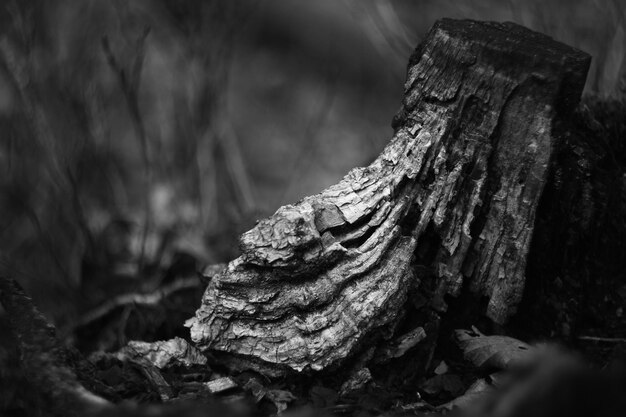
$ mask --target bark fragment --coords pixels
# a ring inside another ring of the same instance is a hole
[[[237,383],[233,379],[229,377],[223,377],[208,382],[205,384],[207,388],[210,393],[215,394],[221,393],[238,387]]]
[[[120,360],[130,359],[133,360],[144,360],[160,369],[163,369],[175,365],[180,365],[188,367],[195,365],[207,365],[207,359],[194,347],[190,345],[183,339],[177,337],[166,341],[159,341],[150,343],[141,341],[131,341],[115,355]]]
[[[517,25],[443,19],[437,22],[410,59],[402,109],[394,119],[394,137],[378,158],[369,167],[352,169],[341,182],[318,194],[284,207],[241,236],[241,255],[210,283],[195,317],[189,321],[193,341],[202,349],[222,353],[265,373],[333,369],[384,339],[393,337],[394,325],[402,315],[409,288],[419,287],[424,266],[435,274],[437,289],[431,303],[445,308],[444,295],[458,295],[463,285],[488,298],[487,316],[502,324],[514,311],[524,288],[524,272],[537,204],[545,183],[552,150],[554,120],[568,116],[580,99],[590,59],[588,55]]]

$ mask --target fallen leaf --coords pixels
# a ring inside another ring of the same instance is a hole
[[[449,368],[445,361],[441,361],[435,369],[434,372],[436,375],[440,375],[444,374],[448,372]]]
[[[459,346],[463,352],[464,358],[478,368],[499,369],[507,369],[512,365],[517,364],[528,358],[532,351],[532,346],[513,338],[505,336],[486,336],[474,329],[472,330],[456,330],[456,336]]]
[[[502,387],[503,386],[510,382],[512,377],[509,372],[505,371],[499,371],[489,375],[488,379],[491,384],[492,385],[496,388]]]

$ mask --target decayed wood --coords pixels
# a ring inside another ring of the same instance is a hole
[[[166,341],[159,341],[150,343],[142,341],[131,341],[124,347],[117,352],[115,356],[120,360],[146,361],[159,369],[163,369],[175,365],[181,365],[187,367],[195,365],[206,365],[207,361],[206,357],[194,347],[183,339],[177,337]]]
[[[228,377],[222,377],[205,383],[208,390],[213,394],[221,393],[225,391],[232,390],[238,386],[236,382],[232,378]]]
[[[241,255],[210,283],[195,317],[189,321],[192,339],[201,349],[222,352],[258,370],[271,373],[331,369],[393,335],[395,322],[402,316],[409,289],[419,287],[424,269],[436,276],[432,307],[442,309],[445,294],[458,295],[463,286],[489,299],[486,314],[496,322],[504,322],[514,312],[524,286],[524,272],[537,204],[546,180],[553,139],[552,128],[555,121],[568,116],[579,101],[590,59],[586,54],[514,24],[502,24],[444,19],[437,22],[410,59],[402,109],[394,119],[395,136],[371,166],[353,169],[342,181],[321,193],[284,207],[241,236]]]

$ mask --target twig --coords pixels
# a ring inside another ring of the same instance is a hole
[[[74,328],[84,327],[108,315],[117,309],[134,305],[149,306],[157,305],[164,299],[177,292],[197,288],[203,284],[199,278],[185,278],[163,287],[153,292],[145,294],[137,293],[123,294],[114,298],[88,313],[77,323],[74,326]]]
[[[589,341],[603,342],[610,343],[626,343],[626,338],[612,338],[606,337],[584,336],[580,336],[579,335],[578,340]]]

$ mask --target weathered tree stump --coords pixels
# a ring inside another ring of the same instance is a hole
[[[435,277],[435,290],[429,306],[439,311],[445,310],[444,295],[458,295],[462,287],[488,298],[486,315],[501,324],[513,314],[524,289],[526,259],[532,235],[536,208],[544,186],[552,152],[554,123],[569,116],[579,101],[590,60],[589,55],[516,25],[444,19],[436,23],[410,59],[403,106],[393,122],[395,135],[379,157],[369,167],[352,169],[342,181],[321,193],[283,207],[241,237],[242,255],[211,281],[195,317],[190,322],[192,340],[202,349],[221,353],[262,372],[315,371],[332,369],[395,336],[395,325],[403,315],[410,288],[419,288],[426,271]]]

